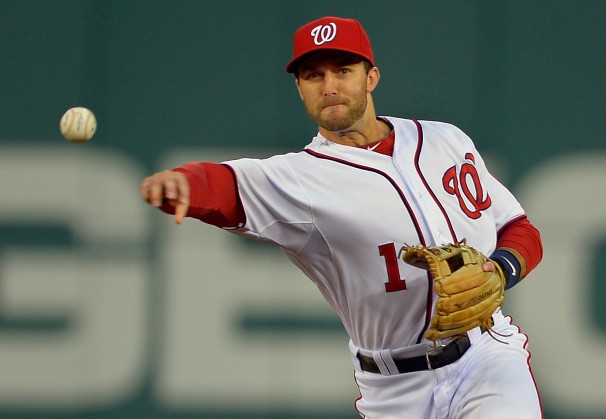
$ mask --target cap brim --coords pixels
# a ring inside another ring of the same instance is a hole
[[[312,51],[305,53],[300,56],[293,59],[288,63],[285,69],[287,73],[295,73],[300,63],[312,55],[319,52],[326,51],[339,51],[347,53],[360,58],[363,61],[367,61],[374,66],[374,63],[367,57],[352,52],[344,48],[319,48]]]

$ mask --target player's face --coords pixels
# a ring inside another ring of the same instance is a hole
[[[297,85],[307,113],[320,127],[332,132],[343,132],[352,128],[363,116],[366,111],[368,103],[367,72],[363,62],[353,55],[344,53],[337,53],[333,52],[318,53],[307,59],[300,65]]]

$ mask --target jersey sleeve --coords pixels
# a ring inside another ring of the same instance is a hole
[[[517,199],[512,192],[490,173],[480,153],[474,147],[475,164],[479,174],[482,184],[486,186],[486,191],[490,197],[491,203],[491,209],[497,232],[510,223],[515,220],[525,216],[525,211]]]
[[[242,229],[234,231],[234,233],[272,242],[284,248],[294,252],[299,252],[307,242],[313,229],[313,214],[308,197],[297,176],[289,164],[287,155],[280,155],[265,159],[241,159],[224,162],[235,174],[239,196],[246,216],[246,222]]]
[[[468,181],[471,185],[468,190],[460,192],[460,199],[465,200],[467,207],[472,208],[478,205],[483,205],[489,198],[490,202],[488,210],[494,222],[495,232],[500,230],[509,223],[525,214],[524,210],[514,195],[500,182],[489,171],[483,158],[470,137],[459,128],[451,124],[439,123],[427,123],[422,124],[427,127],[428,137],[432,136],[446,140],[442,143],[434,143],[435,152],[446,159],[452,158],[452,163],[462,170],[463,166],[472,167],[477,173],[477,185],[473,185],[473,180]],[[475,199],[476,194],[482,202]],[[463,176],[461,171],[457,176]],[[485,208],[475,208],[482,211]],[[476,188],[482,187],[481,192]],[[468,170],[466,174],[473,174]],[[469,176],[475,179],[476,176]]]

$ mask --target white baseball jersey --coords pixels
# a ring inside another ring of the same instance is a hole
[[[397,257],[402,244],[436,245],[466,240],[468,244],[489,255],[495,250],[497,230],[525,212],[513,195],[488,172],[472,141],[460,129],[445,123],[384,117],[395,127],[395,141],[393,157],[364,149],[336,144],[318,134],[303,151],[261,159],[241,159],[226,162],[236,173],[239,194],[246,214],[246,224],[235,233],[275,243],[283,249],[291,260],[316,284],[325,298],[340,317],[355,347],[370,351],[404,348],[422,342],[434,305],[433,287],[426,271],[407,265]]]

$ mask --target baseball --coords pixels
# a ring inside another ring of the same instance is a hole
[[[84,142],[90,140],[96,132],[97,124],[96,118],[92,111],[84,107],[74,107],[67,110],[63,115],[60,121],[60,131],[65,138],[75,143]]]

